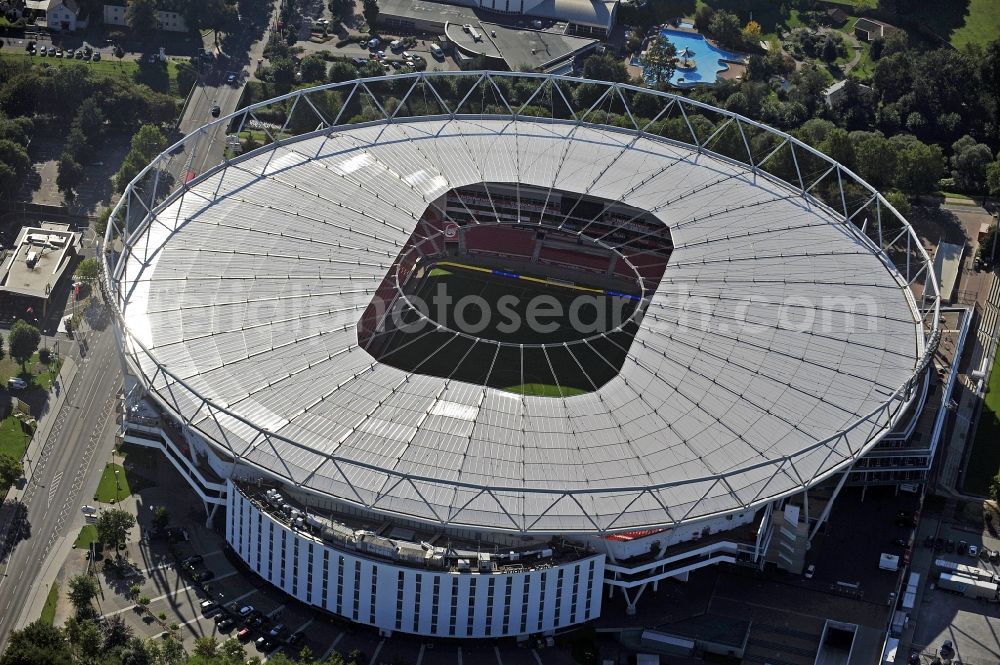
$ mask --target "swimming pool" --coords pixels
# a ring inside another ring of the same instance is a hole
[[[724,60],[733,60],[742,63],[743,54],[725,51],[709,44],[702,34],[663,29],[660,34],[674,44],[679,57],[686,47],[694,52],[693,59],[697,67],[693,70],[676,70],[670,80],[671,84],[680,87],[690,86],[700,84],[711,84],[716,82],[718,73],[727,67],[719,61]],[[632,60],[634,65],[641,67],[641,63],[637,57]]]

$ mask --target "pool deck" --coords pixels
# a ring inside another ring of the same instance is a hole
[[[716,80],[740,80],[747,70],[745,62],[749,54],[739,53],[741,57],[740,62],[720,57],[720,61],[726,67],[717,73]],[[665,23],[656,28],[657,32],[665,29],[668,30],[702,36],[709,45],[723,52],[734,54],[738,53],[720,45],[717,41],[706,36],[693,27],[689,27]],[[630,77],[642,77],[642,67],[632,64],[632,55],[625,60],[626,68]],[[692,86],[672,86],[677,89],[687,89]],[[693,24],[693,18],[685,18],[684,20]],[[712,83],[701,83],[695,85],[712,85]]]

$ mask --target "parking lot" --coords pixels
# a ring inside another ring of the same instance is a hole
[[[921,559],[931,565],[921,566],[924,586],[919,605],[911,614],[912,650],[921,652],[924,662],[929,662],[945,640],[951,640],[955,647],[956,659],[967,665],[993,665],[1000,660],[1000,603],[964,597],[954,592],[936,588],[939,567],[930,562],[940,559],[978,567],[1000,577],[1000,565],[978,557],[958,554],[958,545],[961,541],[991,550],[1000,550],[1000,538],[961,523],[946,519],[933,522],[936,528],[925,530],[919,546],[923,550]],[[950,553],[947,545],[949,539],[955,545]],[[932,537],[929,548],[925,543],[927,536]],[[937,546],[938,538],[944,546]]]
[[[198,637],[215,636],[221,641],[237,635],[248,619],[261,618],[260,627],[251,629],[245,640],[249,654],[265,657],[280,651],[296,652],[307,646],[318,660],[336,651],[346,656],[354,652],[356,663],[415,665],[463,665],[484,663],[502,665],[569,665],[574,662],[568,649],[553,647],[541,649],[521,647],[510,640],[476,642],[428,639],[397,634],[387,639],[371,628],[354,624],[301,603],[268,584],[241,565],[235,555],[227,555],[225,539],[219,531],[205,527],[203,506],[191,493],[175,491],[184,482],[165,459],[154,453],[137,449],[128,456],[152,484],[133,495],[139,526],[128,546],[128,557],[139,568],[140,576],[122,579],[116,573],[100,574],[102,593],[97,600],[103,616],[120,616],[142,637],[155,637],[171,631],[190,653]],[[178,535],[172,544],[165,535],[147,540],[154,506],[167,506]],[[256,640],[280,623],[284,627],[273,650],[257,651]],[[209,600],[223,608],[224,616],[232,617],[234,625],[220,629],[212,610],[207,617],[201,604]],[[302,632],[302,641],[289,648],[283,641],[296,632]],[[190,570],[180,563],[196,554],[202,558]],[[128,587],[137,583],[141,589],[134,599],[128,596]],[[137,599],[148,598],[148,612],[138,608]],[[198,583],[194,576],[200,576],[211,570],[211,579]],[[252,607],[255,613],[240,617],[240,608]],[[86,552],[78,551],[74,555],[83,560]],[[221,524],[224,513],[220,510],[216,523]]]

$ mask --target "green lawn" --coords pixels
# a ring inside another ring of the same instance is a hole
[[[59,588],[57,583],[53,583],[47,596],[45,604],[41,613],[40,620],[47,625],[53,625],[54,623]]]
[[[570,397],[576,395],[584,394],[586,391],[573,387],[534,383],[529,383],[503,388],[507,391],[528,396],[561,397]]]
[[[120,60],[103,54],[100,62],[84,60],[66,60],[61,58],[32,56],[22,50],[16,51],[5,48],[0,51],[0,57],[28,60],[37,65],[51,67],[60,67],[72,65],[84,66],[96,73],[149,85],[152,89],[185,98],[189,90],[180,90],[177,82],[178,64],[175,60],[167,60],[165,68],[158,64],[144,64],[140,66],[138,62],[133,60]]]
[[[990,481],[1000,470],[1000,365],[997,361],[998,355],[995,359],[977,428],[972,449],[966,467],[964,489],[968,494],[985,495]]]
[[[15,360],[6,355],[0,362],[0,382],[6,384],[9,378],[18,376],[24,379],[28,384],[28,391],[35,389],[49,390],[54,379],[58,376],[62,363],[62,358],[50,357],[49,365],[40,365],[39,355],[37,351],[23,367]]]
[[[0,452],[20,460],[30,440],[30,436],[22,431],[21,422],[11,415],[0,421]]]
[[[103,503],[115,503],[131,495],[127,476],[124,469],[121,465],[113,464],[108,464],[103,473],[94,499]],[[115,471],[118,471],[117,478],[117,483]]]
[[[960,2],[906,2],[905,17],[910,23],[923,25],[949,42],[958,49],[968,44],[984,45],[1000,36],[1000,0],[964,0]],[[894,23],[890,17],[889,22]]]
[[[79,549],[89,549],[92,543],[97,542],[98,538],[98,533],[95,525],[88,524],[88,525],[83,526],[77,538],[74,543],[74,548]]]

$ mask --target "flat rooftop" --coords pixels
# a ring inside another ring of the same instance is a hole
[[[46,299],[54,288],[68,266],[71,258],[76,252],[80,234],[70,231],[68,225],[42,223],[39,227],[22,227],[11,253],[4,259],[0,273],[0,290],[19,295]]]
[[[550,66],[564,61],[576,54],[597,46],[598,40],[560,34],[556,32],[509,27],[493,23],[481,22],[477,19],[470,23],[462,24],[448,24],[446,32],[447,38],[461,49],[494,58],[501,58],[513,72],[526,67],[533,69],[546,69]],[[469,25],[478,33],[479,39],[463,29],[463,25]]]

